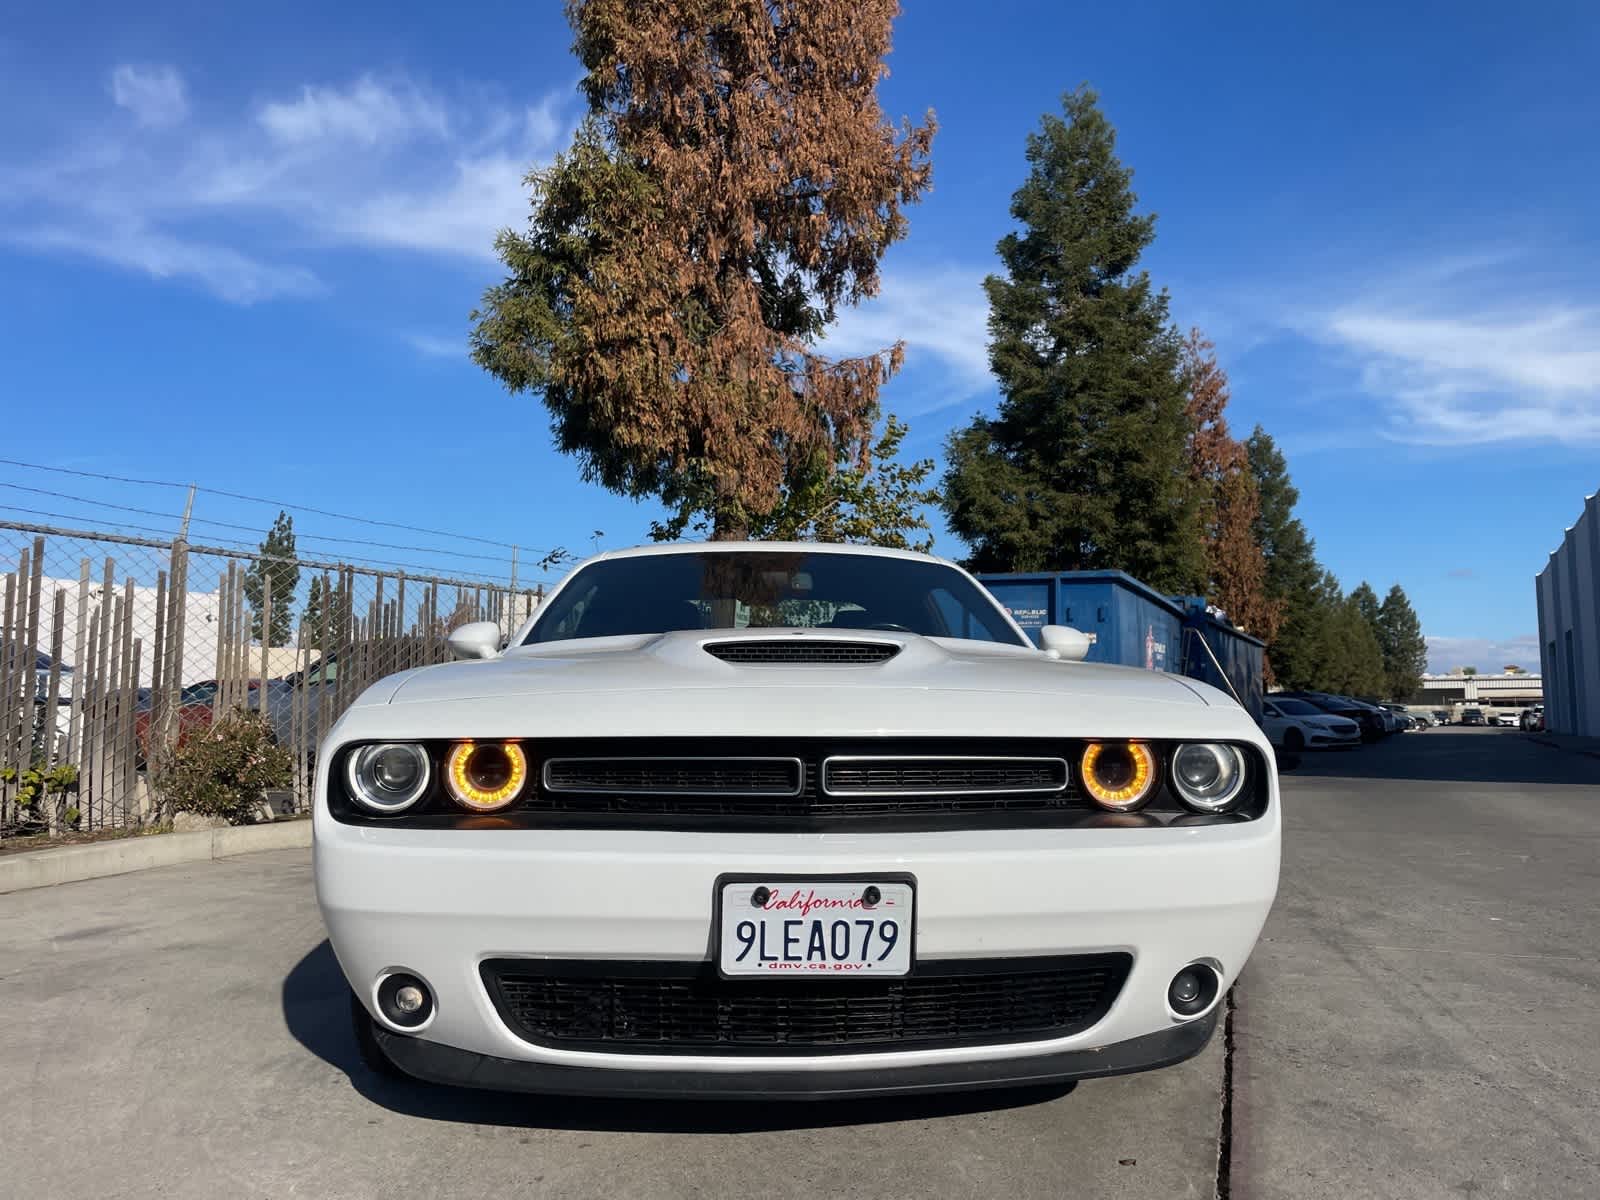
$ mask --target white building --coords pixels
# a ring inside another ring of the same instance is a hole
[[[183,684],[215,677],[221,606],[220,593],[188,590],[185,600]],[[56,590],[66,593],[62,627],[63,659],[68,665],[77,667],[79,579],[47,577],[42,578],[40,649],[47,651],[52,643],[51,616]],[[152,680],[157,608],[157,588],[137,585],[133,587],[132,637],[141,642],[138,686],[149,686]],[[87,638],[93,613],[102,605],[103,580],[93,579],[88,587],[86,625],[82,635]],[[112,591],[116,599],[126,599],[125,583],[120,578]]]
[[[1459,707],[1476,706],[1488,709],[1521,709],[1543,701],[1542,677],[1538,674],[1514,672],[1490,674],[1424,674],[1420,687],[1420,700],[1416,706],[1454,710]]]
[[[1600,493],[1588,497],[1577,521],[1567,529],[1561,545],[1551,553],[1549,563],[1536,579],[1542,670],[1547,681],[1546,726],[1553,732],[1600,737]]]

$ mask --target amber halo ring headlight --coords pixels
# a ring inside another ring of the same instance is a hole
[[[457,804],[474,813],[490,813],[506,808],[517,799],[528,777],[527,757],[520,744],[514,741],[468,742],[455,743],[447,756],[444,773],[446,789]]]
[[[1242,795],[1246,778],[1246,764],[1242,752],[1236,747],[1221,743],[1186,743],[1178,746],[1173,753],[1171,763],[1172,786],[1182,803],[1195,812],[1211,814],[1230,811]]]
[[[1100,807],[1116,812],[1132,812],[1142,807],[1154,793],[1159,777],[1156,754],[1148,744],[1141,742],[1090,742],[1085,746],[1080,761],[1080,778],[1085,791]]]
[[[347,760],[347,779],[351,796],[357,804],[371,812],[383,815],[397,814],[410,808],[424,795],[428,787],[431,773],[429,756],[422,746],[414,743],[380,743],[362,747],[350,754]]]

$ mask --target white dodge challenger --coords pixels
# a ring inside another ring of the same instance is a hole
[[[357,1039],[369,1066],[426,1080],[486,1088],[574,1094],[794,1099],[1040,1084],[1156,1068],[1196,1055],[1215,1031],[1219,1002],[1250,954],[1274,898],[1279,870],[1279,797],[1271,747],[1246,711],[1219,691],[1173,675],[1081,662],[1088,639],[1067,627],[1046,627],[1037,650],[1001,606],[960,567],[916,553],[817,544],[711,543],[608,552],[575,568],[503,650],[494,624],[466,626],[450,638],[462,661],[395,674],[368,689],[337,723],[320,753],[314,826],[316,890],[333,949],[350,984]]]

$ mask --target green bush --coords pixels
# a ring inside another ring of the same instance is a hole
[[[18,825],[23,831],[45,826],[51,819],[45,811],[53,796],[59,814],[66,803],[67,792],[76,792],[78,785],[78,768],[70,763],[62,763],[58,766],[47,766],[42,762],[36,762],[21,772],[12,766],[0,767],[0,782],[16,785],[16,810],[18,814]]]
[[[274,743],[270,724],[258,715],[238,709],[184,738],[157,768],[157,786],[163,791],[169,811],[224,817],[233,825],[251,822],[266,790],[290,786],[294,761],[289,750]]]

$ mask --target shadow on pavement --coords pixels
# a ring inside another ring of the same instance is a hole
[[[379,1077],[360,1062],[349,1021],[348,985],[326,939],[299,960],[282,983],[283,1015],[290,1033],[313,1054],[345,1073],[361,1096],[395,1113],[426,1119],[486,1125],[596,1131],[719,1134],[859,1125],[920,1120],[1023,1107],[1061,1097],[1074,1089],[1072,1084],[1043,1088],[983,1091],[907,1098],[812,1103],[684,1102],[609,1100],[481,1091]]]
[[[1381,742],[1353,749],[1306,753],[1290,777],[1297,779],[1321,777],[1355,779],[1363,778],[1473,784],[1600,784],[1600,760],[1535,742],[1536,735],[1509,728],[1460,728],[1451,726],[1396,734]]]

